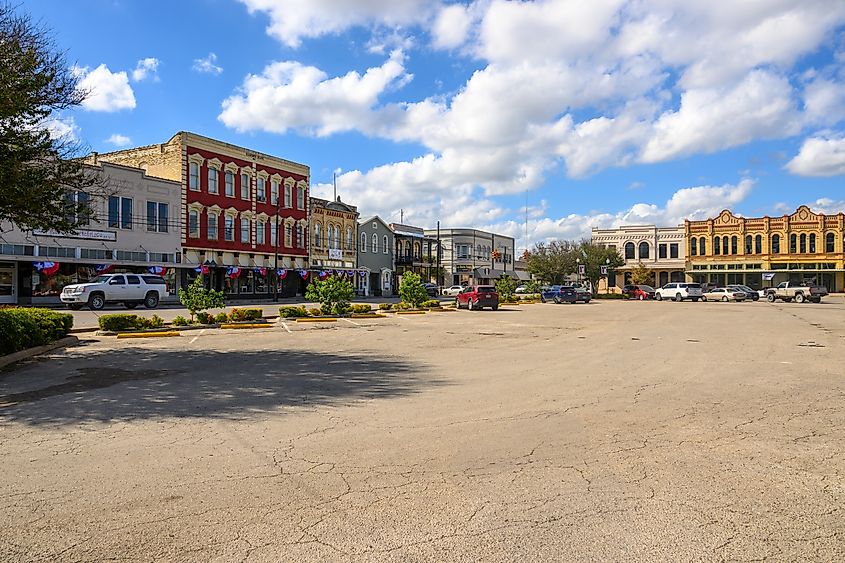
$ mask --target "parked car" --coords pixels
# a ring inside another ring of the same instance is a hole
[[[456,308],[466,308],[470,310],[481,309],[485,307],[490,307],[493,311],[498,310],[499,304],[498,294],[493,286],[467,286],[456,297]]]
[[[458,295],[465,287],[461,285],[454,285],[449,287],[442,290],[442,295],[447,296],[454,297]]]
[[[516,287],[515,292],[517,294],[522,294],[527,293],[527,286],[523,285],[520,285]]]
[[[744,292],[723,287],[719,288],[713,288],[703,293],[702,298],[703,301],[735,301],[740,302],[746,300],[746,295]]]
[[[671,299],[675,301],[683,301],[688,299],[697,302],[702,296],[702,289],[701,285],[697,283],[676,282],[666,284],[655,291],[655,299],[659,301],[666,299]]]
[[[147,308],[155,308],[168,292],[166,282],[162,277],[153,275],[129,274],[107,274],[98,277],[86,283],[68,285],[64,287],[60,297],[62,302],[68,305],[72,310],[78,310],[87,305],[93,310],[101,310],[107,303],[122,302],[127,308],[132,309],[142,304]]]
[[[630,299],[646,300],[655,298],[655,290],[653,287],[646,285],[631,285],[623,287],[623,295],[626,295]]]
[[[827,288],[808,283],[786,282],[782,282],[775,288],[768,289],[766,295],[767,300],[771,303],[781,299],[785,302],[790,302],[793,300],[797,303],[803,303],[806,301],[817,303],[821,302],[822,297],[828,295]]]
[[[580,301],[585,303],[589,303],[592,297],[590,293],[583,288],[577,288],[569,286],[552,286],[541,293],[541,302],[545,302],[552,301],[559,304],[564,302],[573,303]]]
[[[434,297],[438,295],[438,288],[436,284],[430,283],[424,283],[423,285],[428,295]]]
[[[728,288],[736,291],[740,291],[746,294],[746,300],[757,301],[761,298],[758,292],[747,286],[743,285],[738,285],[737,284],[725,286]]]

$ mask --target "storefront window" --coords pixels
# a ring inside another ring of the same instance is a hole
[[[254,280],[255,274],[252,270],[247,272],[242,272],[239,278],[239,293],[244,294],[254,293]]]
[[[255,278],[255,293],[267,293],[269,284],[268,283],[267,275],[262,275],[259,271],[254,274]]]

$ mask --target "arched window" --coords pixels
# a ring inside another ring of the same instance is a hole
[[[367,250],[367,237],[366,233],[361,233],[361,252],[366,252]]]
[[[728,255],[729,253],[729,237],[725,236],[724,236],[722,240],[723,245],[722,248],[722,254],[724,255]]]
[[[797,235],[793,233],[790,237],[789,252],[795,254],[793,253],[797,253],[797,247],[798,249],[797,240]]]
[[[644,241],[639,244],[638,252],[639,250],[639,258],[642,259],[648,259],[649,257],[649,246],[647,242]]]
[[[745,254],[752,254],[753,252],[753,237],[750,235],[746,235],[745,240]]]
[[[738,237],[736,236],[732,236],[731,239],[731,254],[736,255],[738,252]]]
[[[250,243],[250,220],[246,218],[242,218],[240,224],[241,235],[240,239],[241,243]]]
[[[194,238],[199,237],[200,228],[199,223],[199,212],[196,210],[190,210],[189,215],[189,223],[188,236]]]
[[[481,245],[477,245],[476,250],[476,258],[481,260],[484,256],[484,252]]]
[[[714,238],[713,245],[713,249],[714,255],[720,255],[721,253],[721,238],[717,236]]]
[[[699,242],[699,255],[703,256],[706,255],[706,241],[705,237],[700,237]]]
[[[771,238],[771,245],[770,254],[780,254],[780,235],[774,234]]]
[[[762,236],[758,234],[755,238],[755,253],[758,254],[762,254]]]
[[[374,233],[372,236],[372,251],[373,253],[377,253],[378,249],[378,238],[377,234]]]
[[[346,239],[346,249],[349,250],[353,250],[354,243],[353,232],[352,228],[348,226],[347,230]]]
[[[321,247],[322,243],[321,224],[318,222],[315,226],[314,235],[314,243],[315,247]]]
[[[802,254],[807,252],[807,235],[802,233],[800,236],[800,253],[803,253]]]
[[[414,251],[413,255],[415,259],[419,259],[421,256],[421,246],[419,242],[415,242],[413,247]]]
[[[663,271],[659,273],[659,284],[661,287],[669,283],[669,273],[665,271]]]
[[[334,233],[335,231],[335,247],[336,249],[340,249],[342,244],[341,231],[339,226],[335,226]]]
[[[809,239],[809,252],[812,253],[816,253],[816,235],[814,234],[810,234]]]
[[[635,246],[633,242],[629,242],[625,244],[625,259],[635,259]]]
[[[404,254],[408,259],[411,255],[411,245],[410,241],[405,240],[407,241],[404,241]]]
[[[388,238],[388,237],[389,236],[385,235],[383,237],[383,242],[382,246],[384,255],[389,253]]]
[[[693,237],[690,242],[690,252],[691,256],[696,256],[697,254],[697,238]]]
[[[834,233],[827,233],[825,239],[825,252],[830,253],[835,252],[835,237]]]

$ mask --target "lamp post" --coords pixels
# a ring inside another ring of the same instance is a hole
[[[610,259],[606,257],[605,264],[605,268],[606,290],[606,294],[610,294],[609,287],[609,269]]]
[[[580,264],[581,262],[580,257],[576,257],[577,269],[577,279],[579,286],[581,281]]]
[[[274,248],[275,253],[274,260],[274,278],[273,301],[278,303],[278,286],[279,278],[278,274],[279,234],[279,219],[281,199],[277,193],[276,200],[275,233]]]

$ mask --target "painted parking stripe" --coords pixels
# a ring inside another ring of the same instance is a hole
[[[349,319],[345,318],[342,318],[340,319],[356,326],[362,326],[362,325]]]

